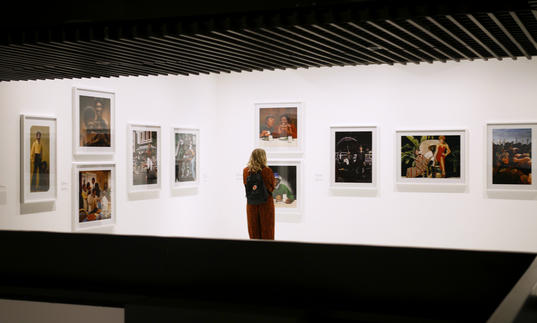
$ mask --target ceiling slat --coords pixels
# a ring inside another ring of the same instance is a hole
[[[447,14],[446,18],[447,18],[455,25],[461,30],[464,32],[475,41],[494,57],[499,60],[503,60],[502,59],[498,54],[493,51],[486,45],[477,37],[461,24],[453,17]]]
[[[477,26],[491,39],[506,53],[514,60],[516,60],[516,58],[502,43],[498,41],[496,37],[478,21],[473,15],[469,14],[465,15]]]
[[[454,34],[449,30],[441,24],[434,19],[434,18],[427,16],[428,17],[424,17],[447,34],[473,53],[478,57],[482,59],[487,60],[487,59],[465,42]]]
[[[505,27],[498,19],[495,15],[491,13],[487,13],[487,14],[498,26],[506,35],[517,47],[523,54],[527,59],[531,59],[530,55],[526,52],[526,51],[520,44],[511,34]]]

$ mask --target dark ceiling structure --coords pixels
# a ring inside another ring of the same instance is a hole
[[[158,75],[188,75],[305,68],[328,66],[347,66],[377,64],[414,64],[451,61],[531,58],[537,54],[537,0],[493,1],[384,1],[378,0],[326,1],[275,1],[265,4],[231,2],[199,1],[195,4],[144,2],[138,1],[115,4],[92,2],[81,8],[67,2],[51,6],[36,7],[32,12],[3,11],[0,34],[0,81]]]

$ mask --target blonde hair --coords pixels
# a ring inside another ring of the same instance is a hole
[[[260,171],[265,167],[266,167],[267,162],[266,153],[264,149],[258,148],[252,151],[249,161],[247,166],[249,171],[253,173]]]

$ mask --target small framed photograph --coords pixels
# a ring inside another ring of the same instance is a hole
[[[100,155],[113,154],[115,149],[115,93],[108,91],[102,91],[75,87],[73,90],[73,132],[73,141],[74,145],[73,150],[74,155]]]
[[[276,214],[289,215],[300,215],[302,212],[302,203],[304,196],[302,189],[302,183],[301,162],[297,160],[272,160],[267,163],[273,172],[276,182],[275,188],[272,193]]]
[[[374,126],[362,126],[342,127],[331,127],[331,152],[330,156],[331,174],[331,187],[339,189],[375,189],[377,182],[377,155],[378,153],[376,144],[377,140],[377,128]]]
[[[537,133],[537,123],[487,123],[487,190],[504,190],[533,191],[537,190],[537,185],[532,179],[533,168],[532,163],[532,158],[537,152],[537,146],[533,138],[533,134]]]
[[[191,187],[199,185],[199,129],[185,128],[173,128],[172,133],[172,169],[170,174],[173,174],[172,183],[173,188]]]
[[[100,227],[114,225],[116,221],[116,194],[115,163],[88,163],[90,164],[75,163],[73,166],[73,218],[72,225],[74,231]]]
[[[303,104],[294,102],[296,103],[262,103],[255,105],[255,146],[265,149],[269,154],[286,153],[302,153],[304,128],[303,117]]]
[[[21,115],[21,192],[21,203],[48,202],[56,200],[57,191],[57,184],[56,180],[57,176],[56,168],[57,162],[56,129],[56,118],[25,115]]]
[[[159,190],[161,187],[161,159],[160,155],[161,139],[161,127],[154,125],[145,125],[129,124],[128,127],[128,192],[131,193],[135,192]]]
[[[396,163],[397,183],[445,184],[453,184],[466,185],[466,130],[422,130],[418,131],[396,131]]]

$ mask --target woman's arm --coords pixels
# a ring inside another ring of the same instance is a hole
[[[449,145],[446,143],[445,144],[446,148],[446,152],[444,156],[446,156],[450,154],[451,152]]]

